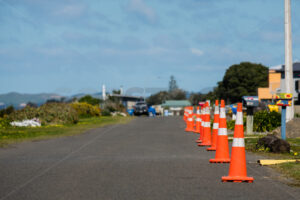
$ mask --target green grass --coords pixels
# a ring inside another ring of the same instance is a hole
[[[291,152],[289,153],[272,153],[265,150],[264,149],[256,150],[255,147],[256,144],[258,139],[264,136],[258,136],[255,138],[251,138],[245,139],[246,150],[250,151],[256,154],[266,158],[269,159],[299,159],[300,161],[300,138],[297,138],[287,139],[291,146]],[[274,165],[270,165],[270,167],[281,173],[284,177],[291,178],[293,178],[294,182],[293,181],[292,185],[300,187],[300,165],[299,161],[294,163],[286,163]]]
[[[275,165],[269,166],[271,167],[279,172],[285,176],[285,177],[289,178],[293,178],[294,180],[294,182],[289,185],[291,185],[295,186],[300,187],[300,162],[295,162],[297,163],[286,163]]]
[[[101,116],[103,117],[81,118],[77,124],[65,125],[41,126],[43,127],[16,127],[0,128],[0,147],[4,147],[11,144],[24,141],[28,141],[45,139],[64,136],[69,136],[79,134],[84,132],[90,129],[118,123],[126,123],[130,121],[133,117],[109,117]]]

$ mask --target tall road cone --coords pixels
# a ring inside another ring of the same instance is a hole
[[[193,132],[194,128],[193,114],[193,110],[189,109],[187,121],[186,122],[187,126],[185,130],[185,131],[189,132]]]
[[[247,177],[246,160],[245,148],[244,135],[243,122],[242,103],[238,103],[237,112],[237,117],[235,125],[234,135],[233,144],[232,142],[231,160],[229,170],[229,176],[223,177],[222,176],[222,181],[225,182],[231,181],[236,182],[252,182],[254,181],[253,177]]]
[[[203,128],[203,134],[202,143],[199,143],[198,146],[210,146],[211,144],[211,132],[210,115],[210,109],[209,104],[210,103],[206,102],[205,109],[204,119]]]
[[[216,149],[216,143],[218,134],[219,124],[219,102],[217,99],[215,102],[214,118],[213,129],[212,138],[212,142],[211,147],[208,147],[207,150],[210,151],[215,151]]]
[[[228,141],[227,130],[226,117],[225,108],[225,104],[224,100],[221,100],[220,117],[219,123],[219,127],[217,141],[215,157],[216,158],[212,159],[208,160],[212,163],[228,163],[230,162],[229,153]]]
[[[204,111],[205,105],[201,107],[200,110],[200,126],[199,137],[196,141],[197,143],[201,143],[202,142],[203,134],[203,126],[204,122],[203,124],[204,120]]]
[[[199,106],[197,108],[196,118],[195,122],[196,121],[195,129],[194,132],[196,133],[200,133],[201,123],[201,118]]]

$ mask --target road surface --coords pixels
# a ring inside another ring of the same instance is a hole
[[[255,156],[247,155],[248,174],[256,179],[253,183],[221,183],[221,176],[228,175],[228,164],[211,164],[207,161],[214,156],[214,152],[208,152],[203,148],[196,146],[195,140],[198,135],[184,132],[185,125],[179,117],[153,118],[140,117],[125,125],[114,125],[92,130],[80,135],[33,142],[26,142],[4,149],[0,149],[0,199],[31,200],[80,200],[86,200],[93,199],[97,200],[124,199],[132,200],[163,199],[221,199],[225,200],[230,199],[300,199],[300,189],[289,186],[273,179],[275,173],[271,170],[257,165]]]

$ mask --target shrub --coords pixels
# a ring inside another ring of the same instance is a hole
[[[37,108],[35,108],[30,106],[26,106],[26,107],[20,110],[17,110],[12,113],[8,116],[8,119],[11,121],[21,121],[27,119],[32,119],[38,116],[38,112]]]
[[[0,128],[5,128],[10,126],[10,121],[5,117],[6,118],[1,118],[0,116]]]
[[[120,112],[126,112],[126,109],[123,104],[119,103],[120,102],[107,101],[105,104],[104,108],[107,110],[109,110],[111,112],[119,111]]]
[[[278,127],[281,126],[281,114],[276,112],[269,112],[265,110],[261,111],[259,111],[254,114],[254,122],[253,131],[260,132],[264,132],[268,131],[268,132],[273,130]]]
[[[229,120],[231,121],[227,121],[227,129],[230,130],[234,130],[235,124],[235,120]]]
[[[70,104],[62,103],[47,103],[38,108],[27,106],[21,110],[15,111],[8,116],[9,121],[21,121],[26,119],[30,119],[37,118],[40,120],[43,125],[54,124],[64,124],[77,123],[78,121],[78,115],[75,109],[72,108]]]
[[[104,116],[111,116],[111,112],[107,109],[102,109],[101,111],[101,115]]]
[[[98,105],[103,101],[97,98],[95,98],[89,95],[87,95],[85,96],[80,98],[78,101],[82,103],[84,102],[89,104],[92,105]]]
[[[101,112],[100,113],[100,108],[98,106],[94,106],[85,102],[81,102],[83,103],[74,103],[70,105],[77,111],[77,112],[80,117],[85,117],[100,116]]]
[[[42,124],[60,124],[77,123],[78,121],[78,115],[76,111],[70,104],[62,103],[47,103],[38,108],[38,118],[41,120]]]
[[[14,107],[12,106],[10,106],[4,109],[0,110],[0,117],[5,117],[3,116],[8,115],[12,113],[13,111],[14,113]]]

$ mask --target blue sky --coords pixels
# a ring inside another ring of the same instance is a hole
[[[279,65],[284,63],[284,0],[159,0],[10,0],[0,0],[0,94],[13,91],[25,93],[54,92],[65,95],[69,95],[81,92],[96,92],[101,90],[101,85],[105,83],[108,89],[119,88],[122,84],[125,90],[134,87],[150,88],[155,87],[167,87],[170,75],[174,75],[180,88],[190,91],[200,91],[204,88],[215,86],[217,82],[221,80],[227,68],[232,65],[245,61],[261,63],[267,66]],[[293,61],[300,60],[300,11],[300,1],[292,0]]]

